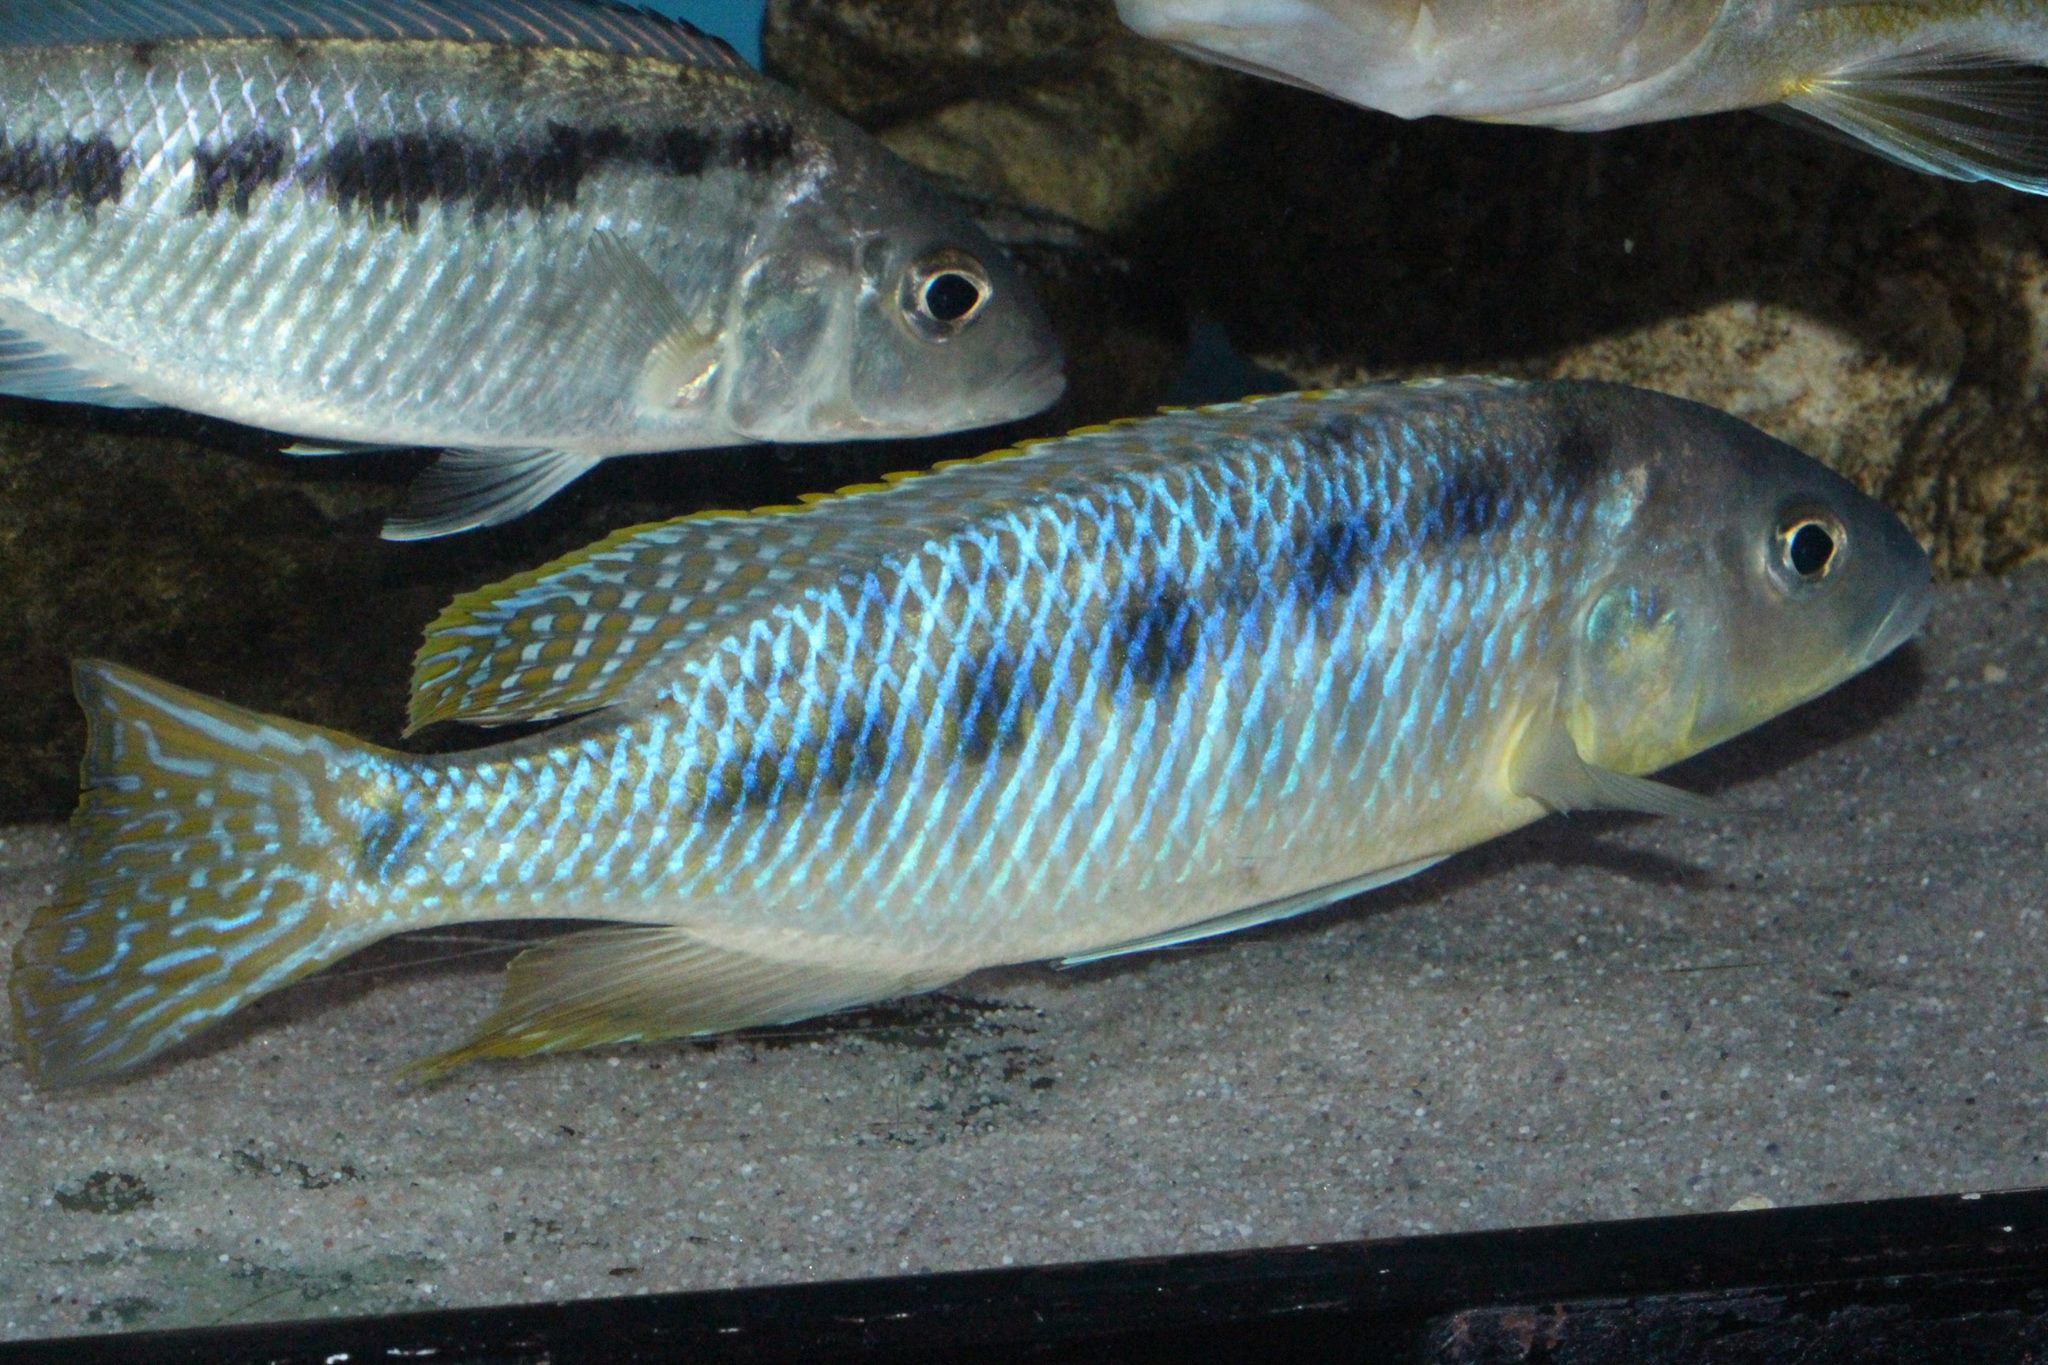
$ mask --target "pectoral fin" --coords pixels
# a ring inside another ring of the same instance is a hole
[[[1655,781],[1586,763],[1563,725],[1533,724],[1517,753],[1511,775],[1511,787],[1517,794],[1540,802],[1554,811],[1607,809],[1677,817],[1714,817],[1728,813],[1717,801]]]
[[[408,1067],[408,1076],[430,1080],[470,1061],[531,1055],[608,1044],[708,1035],[746,1027],[790,1022],[872,1001],[934,989],[960,973],[919,964],[781,959],[709,944],[683,928],[663,927],[609,927],[574,933],[523,953],[510,964],[501,1004],[466,1045]]]
[[[2023,192],[2048,194],[2048,67],[2003,54],[1933,48],[1903,54],[1802,81],[1784,100],[1784,109],[1835,130],[1893,161],[1923,172],[1966,181],[1989,180]]]

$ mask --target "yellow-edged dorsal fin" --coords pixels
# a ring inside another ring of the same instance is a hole
[[[517,1057],[608,1044],[708,1035],[748,1027],[790,1022],[866,1003],[936,989],[962,972],[917,962],[786,959],[712,944],[681,928],[627,926],[575,932],[520,954],[509,966],[502,1002],[466,1045],[407,1067],[407,1076],[427,1081],[474,1060]]]
[[[486,725],[553,719],[612,705],[651,661],[741,612],[787,592],[792,578],[838,569],[816,518],[725,513],[632,527],[552,563],[458,598],[431,624],[415,659],[408,732],[448,719]]]

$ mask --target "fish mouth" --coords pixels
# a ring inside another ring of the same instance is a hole
[[[1862,666],[1867,667],[1883,659],[1918,633],[1931,612],[1934,595],[1931,579],[1917,583],[1909,590],[1900,593],[1874,630],[1862,654]]]

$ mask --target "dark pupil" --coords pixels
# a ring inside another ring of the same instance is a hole
[[[1792,535],[1788,549],[1789,562],[1794,571],[1803,578],[1813,578],[1825,570],[1835,551],[1834,540],[1825,529],[1815,523],[1808,523],[1799,527]]]
[[[924,299],[926,310],[936,320],[942,322],[955,322],[972,312],[980,301],[981,293],[978,287],[964,275],[948,272],[933,277],[926,285]]]

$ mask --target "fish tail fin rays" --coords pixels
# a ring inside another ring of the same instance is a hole
[[[1932,46],[1801,81],[1775,112],[1788,113],[1795,122],[1816,124],[1910,169],[1964,181],[1990,181],[2027,193],[2048,194],[2048,66],[2040,59]]]
[[[36,911],[15,950],[10,987],[14,1023],[33,1075],[49,1086],[93,1081],[131,1068],[188,1038],[252,999],[335,960],[368,940],[346,922],[351,878],[336,865],[337,836],[349,826],[350,774],[378,752],[328,732],[256,715],[112,665],[82,661],[74,667],[75,686],[90,726],[71,856],[57,902]]]
[[[908,961],[853,962],[824,952],[798,961],[710,944],[685,929],[666,927],[610,927],[577,932],[524,952],[510,964],[502,1002],[467,1044],[407,1067],[405,1077],[422,1081],[436,1079],[469,1062],[490,1058],[513,1058],[607,1044],[658,1041],[789,1022],[875,1001],[935,989],[962,974],[961,970]]]
[[[504,523],[534,509],[595,466],[599,457],[542,449],[449,450],[415,479],[400,510],[388,518],[381,533],[385,539],[402,541],[428,539]]]

